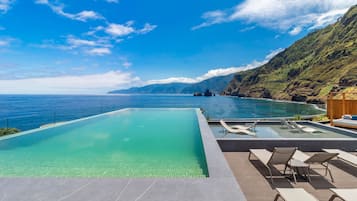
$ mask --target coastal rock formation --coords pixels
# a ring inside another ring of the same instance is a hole
[[[222,94],[237,96],[278,99],[316,103],[321,103],[325,101],[328,94],[333,88],[344,88],[352,86],[357,86],[357,5],[351,8],[347,13],[334,24],[330,25],[323,29],[312,32],[272,58],[268,63],[258,68],[243,72],[237,73]]]

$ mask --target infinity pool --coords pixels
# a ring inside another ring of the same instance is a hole
[[[196,109],[125,109],[75,121],[58,126],[49,128],[29,131],[13,137],[0,139],[0,176],[58,177],[133,177],[137,178],[144,177],[206,177],[208,172],[196,113]]]

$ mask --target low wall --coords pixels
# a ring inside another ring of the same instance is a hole
[[[347,151],[357,151],[357,132],[341,128],[334,127],[313,122],[309,121],[300,121],[299,124],[305,125],[309,125],[331,131],[340,133],[351,137],[353,138],[252,138],[217,138],[217,141],[220,147],[223,152],[245,152],[250,150],[248,149],[264,149],[273,150],[274,147],[298,147],[300,150],[305,151],[317,152],[324,148],[335,149],[341,149]],[[272,121],[267,121],[259,122],[260,125],[269,125],[274,124],[279,126],[280,122],[271,120]],[[216,122],[210,122],[210,124],[219,124]],[[235,121],[241,123],[241,121]]]
[[[273,150],[274,147],[297,147],[300,149],[298,150],[315,152],[320,151],[324,148],[335,149],[341,149],[347,151],[356,151],[357,147],[357,139],[316,139],[318,140],[312,139],[217,139],[218,144],[223,152],[245,152],[250,150],[248,149],[264,149]]]

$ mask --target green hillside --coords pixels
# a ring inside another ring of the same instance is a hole
[[[255,69],[243,72],[237,73],[224,91],[225,94],[230,95],[280,99],[298,101],[304,101],[316,103],[320,102],[324,102],[327,95],[332,89],[336,90],[349,86],[357,86],[357,5],[351,8],[347,13],[334,24],[330,25],[323,29],[312,32],[305,37],[297,41],[291,46],[271,59],[267,64]]]

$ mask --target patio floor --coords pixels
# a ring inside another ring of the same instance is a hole
[[[350,165],[338,160],[333,160],[330,165],[330,166],[335,182],[332,183],[329,176],[324,176],[324,170],[319,169],[317,170],[313,169],[311,176],[311,182],[307,182],[304,178],[298,178],[297,184],[294,183],[292,179],[282,176],[277,170],[283,170],[284,166],[274,166],[278,169],[273,169],[274,181],[274,186],[270,183],[270,179],[265,178],[267,171],[263,164],[259,161],[255,160],[253,155],[251,161],[248,160],[248,152],[224,152],[225,157],[235,177],[248,201],[273,201],[276,194],[275,188],[303,188],[308,192],[314,195],[318,199],[322,201],[328,200],[332,194],[329,190],[329,188],[357,188],[357,167]],[[339,199],[335,200],[339,201]]]

